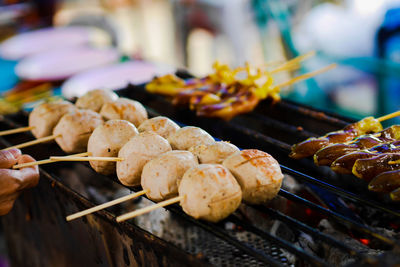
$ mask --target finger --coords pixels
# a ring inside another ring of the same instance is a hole
[[[36,186],[39,180],[39,171],[38,166],[32,166],[30,167],[26,167],[19,170],[12,170],[12,171],[15,175],[15,176],[20,182],[20,189],[30,188],[31,187]],[[26,163],[35,161],[35,159],[28,155],[23,155],[18,158],[18,164]]]
[[[0,168],[11,168],[15,163],[16,165],[17,161],[21,154],[21,151],[18,149],[9,149],[11,150],[0,151]]]
[[[14,201],[6,201],[8,202],[0,203],[0,216],[8,214],[13,207],[14,203]]]

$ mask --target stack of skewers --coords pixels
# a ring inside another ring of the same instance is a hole
[[[1,133],[2,135],[31,130],[37,140],[14,146],[20,148],[54,139],[66,153],[80,153],[73,155],[58,157],[51,157],[47,160],[13,166],[13,168],[24,168],[47,163],[62,161],[88,161],[96,172],[107,175],[116,174],[121,183],[127,186],[142,186],[143,190],[67,217],[67,220],[72,220],[99,210],[128,200],[146,194],[148,198],[161,203],[117,217],[117,221],[123,221],[160,207],[179,202],[185,212],[195,218],[216,222],[224,218],[237,209],[242,200],[248,203],[263,203],[273,198],[279,191],[283,177],[278,162],[270,155],[262,151],[250,149],[241,151],[231,143],[221,141],[217,142],[206,132],[200,128],[188,126],[181,128],[167,117],[157,117],[147,120],[147,112],[139,102],[118,97],[113,93],[100,90],[95,90],[80,98],[75,105],[66,101],[42,104],[33,110],[29,117],[29,126],[24,128]]]

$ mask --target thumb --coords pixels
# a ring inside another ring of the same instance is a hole
[[[0,151],[0,168],[10,168],[15,164],[17,163],[17,159],[20,157],[21,153],[22,152],[18,149],[14,149],[16,148],[7,150],[3,151]]]
[[[39,180],[39,171],[38,166],[32,166],[30,167],[26,167],[19,170],[12,170],[15,172],[19,172],[17,176],[20,181],[21,185],[21,189],[29,188],[37,185],[37,184]],[[23,155],[18,158],[18,164],[26,163],[35,161],[35,159],[28,155]]]

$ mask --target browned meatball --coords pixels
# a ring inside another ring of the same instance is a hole
[[[76,102],[76,107],[80,108],[81,109],[88,109],[92,110],[96,112],[99,112],[102,107],[105,103],[113,102],[117,100],[118,96],[113,92],[108,90],[104,90],[98,89],[97,90],[93,90],[88,92],[79,98]]]
[[[57,102],[44,103],[38,106],[33,109],[29,116],[29,126],[33,127],[35,128],[31,130],[33,135],[37,138],[40,138],[48,136],[52,134],[54,128],[59,121],[61,117],[67,113],[71,112],[77,108],[71,103],[67,101],[55,101]]]
[[[105,103],[100,110],[100,114],[107,120],[116,119],[120,119],[129,121],[137,127],[144,121],[148,118],[147,111],[140,102],[125,98],[119,98],[117,101],[109,103]]]
[[[222,141],[218,141],[220,142],[216,142],[209,144],[201,144],[190,148],[189,151],[198,157],[200,163],[208,163],[221,164],[226,158],[234,153],[240,150],[234,145],[230,143]]]
[[[184,198],[179,202],[185,212],[185,213],[197,219],[201,219],[213,222],[217,222],[225,218],[237,209],[241,202],[242,196],[242,192],[238,183],[228,169],[221,165],[213,164],[201,164],[188,170],[184,175],[179,186],[179,195]]]
[[[167,139],[170,135],[174,134],[180,127],[173,121],[166,117],[160,116],[143,121],[138,128],[139,132],[152,131]]]
[[[169,137],[168,140],[170,143],[172,148],[178,150],[187,150],[191,147],[202,144],[210,144],[215,142],[212,136],[202,129],[197,127],[189,126],[187,126],[180,129],[174,134]]]
[[[118,153],[118,157],[125,159],[117,162],[117,175],[121,183],[128,186],[135,186],[140,184],[140,180],[142,171],[145,164],[152,159],[161,154],[171,150],[170,143],[169,145],[168,141],[157,134],[153,132],[144,132],[134,137],[123,146]]]
[[[197,158],[191,153],[187,151],[175,150],[164,153],[148,162],[145,164],[141,177],[141,184],[143,189],[148,191],[146,194],[149,198],[155,201],[161,201],[178,195],[178,187],[177,183],[183,176],[186,171],[192,167],[196,166],[198,163]]]
[[[97,127],[93,132],[89,139],[88,144],[88,152],[91,153],[91,156],[100,157],[116,157],[118,153],[122,146],[135,136],[139,134],[135,126],[131,123],[125,120],[109,120],[104,124]],[[108,175],[116,173],[116,162],[96,161],[90,161],[90,164],[95,171],[104,175]]]
[[[262,151],[253,149],[243,150],[232,155],[223,161],[223,165],[229,169],[238,181],[242,189],[243,195],[243,200],[248,203],[257,204],[263,203],[275,197],[280,189],[283,177],[279,164],[272,156]]]
[[[64,115],[54,129],[53,134],[57,136],[56,141],[63,151],[67,153],[77,153],[86,152],[87,150],[88,139],[96,127],[103,124],[104,122],[101,116],[97,113],[93,111],[89,110],[76,110],[72,112]]]

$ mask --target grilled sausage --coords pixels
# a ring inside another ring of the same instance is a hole
[[[225,218],[237,209],[241,202],[242,194],[239,184],[228,170],[221,165],[213,164],[201,164],[188,170],[184,175],[180,183],[178,191],[183,198],[180,203],[185,213],[197,219],[201,219],[213,222],[217,222]]]
[[[130,140],[134,136],[138,135],[138,131],[135,126],[131,123],[125,120],[109,120],[104,124],[97,127],[93,132],[89,139],[88,144],[88,152],[91,153],[91,156],[102,157],[116,157],[118,153],[122,146]],[[106,175],[114,174],[116,171],[116,162],[96,161],[90,161],[91,167],[97,172]]]

